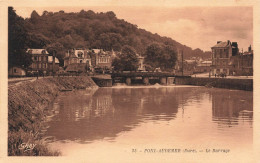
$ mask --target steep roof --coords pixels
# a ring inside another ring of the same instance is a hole
[[[45,49],[29,49],[28,48],[27,53],[33,54],[49,54],[47,50]],[[44,52],[45,53],[43,53],[43,52]]]
[[[52,56],[48,56],[48,63],[52,63],[53,61],[53,60]],[[55,56],[55,63],[59,63],[58,57],[57,59]]]
[[[212,64],[212,61],[203,61],[202,64]]]
[[[221,42],[217,44],[212,47],[213,48],[219,48],[228,47],[229,45],[229,43],[227,42]]]
[[[96,53],[102,52],[102,49],[92,49],[93,52]]]

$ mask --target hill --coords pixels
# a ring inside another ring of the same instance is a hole
[[[117,18],[114,12],[110,11],[105,13],[102,12],[96,13],[90,10],[86,11],[82,10],[77,13],[65,13],[64,11],[52,12],[45,11],[40,15],[35,11],[31,12],[31,17],[23,20],[25,29],[28,35],[26,38],[27,47],[34,48],[46,48],[55,47],[57,50],[57,56],[59,59],[61,64],[63,64],[63,59],[66,51],[72,48],[101,48],[105,50],[109,50],[120,51],[124,45],[128,45],[134,48],[138,54],[145,55],[146,48],[153,43],[160,44],[164,46],[174,46],[176,50],[179,49],[184,51],[184,59],[196,56],[195,57],[209,58],[211,54],[206,53],[199,49],[192,50],[190,47],[183,45],[169,37],[163,37],[155,33],[155,34],[140,28],[136,25],[130,23],[122,19]]]

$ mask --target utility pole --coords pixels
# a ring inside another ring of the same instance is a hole
[[[183,49],[182,51],[182,77],[183,75]]]
[[[54,74],[55,60],[55,50],[53,50],[53,54],[52,59],[53,59],[52,66],[52,72],[54,78]]]

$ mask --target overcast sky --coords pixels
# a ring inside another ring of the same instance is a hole
[[[211,47],[215,45],[217,41],[224,41],[229,40],[233,42],[238,42],[239,49],[246,51],[248,46],[253,43],[253,11],[252,7],[177,7],[159,7],[151,6],[147,7],[139,6],[108,6],[76,7],[38,7],[34,8],[28,7],[14,7],[17,14],[23,17],[30,17],[31,11],[36,10],[41,15],[44,10],[56,12],[56,11],[63,10],[66,12],[78,12],[82,9],[87,10],[92,10],[96,12],[101,12],[112,11],[116,14],[118,18],[123,19],[153,33],[157,33],[162,36],[170,37],[175,40],[194,49],[199,48],[205,51],[209,51]]]

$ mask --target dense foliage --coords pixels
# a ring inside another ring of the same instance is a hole
[[[66,51],[72,48],[100,48],[107,50],[121,51],[123,46],[127,45],[133,47],[137,53],[143,56],[147,55],[146,50],[147,46],[153,43],[161,44],[163,46],[173,46],[169,49],[176,48],[174,49],[183,49],[184,53],[184,58],[188,58],[192,56],[199,56],[204,58],[209,56],[199,49],[193,50],[187,46],[183,45],[168,37],[162,37],[157,34],[153,34],[143,29],[138,28],[137,25],[129,23],[122,19],[117,19],[116,15],[111,11],[104,13],[102,12],[96,13],[91,10],[87,11],[82,10],[77,13],[65,13],[64,11],[52,12],[44,11],[41,15],[34,11],[31,13],[31,17],[21,21],[24,23],[24,27],[28,32],[28,45],[32,48],[54,48],[57,53],[55,54],[59,59],[61,64],[63,63],[63,59]],[[165,56],[163,60],[165,60]]]
[[[8,65],[9,67],[13,66],[17,66],[28,67],[32,62],[31,58],[26,52],[27,49],[29,44],[29,38],[28,33],[24,25],[24,19],[20,17],[17,15],[16,14],[12,7],[9,7],[8,10],[8,57]]]
[[[173,46],[155,43],[150,45],[146,48],[145,57],[146,55],[145,60],[146,64],[150,65],[153,69],[156,68],[160,68],[165,71],[166,70],[171,70],[175,65],[175,63],[177,59],[177,54],[176,50]]]
[[[132,47],[125,45],[122,49],[122,51],[120,55],[116,58],[113,61],[112,65],[114,66],[114,70],[119,71],[136,71],[138,67],[138,61],[137,56],[135,51]]]

